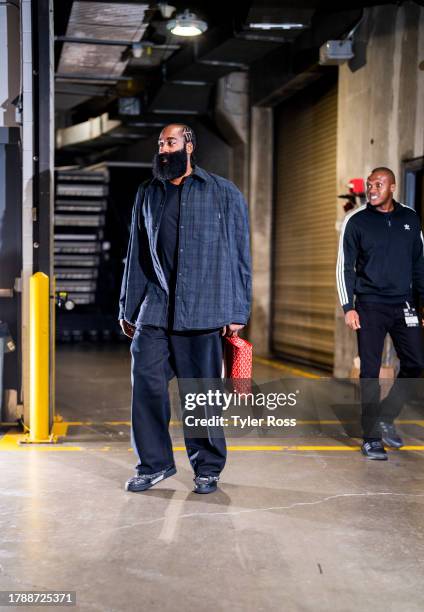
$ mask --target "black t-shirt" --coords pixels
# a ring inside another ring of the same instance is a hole
[[[175,300],[175,290],[177,269],[178,247],[180,206],[180,186],[173,185],[170,181],[166,181],[166,198],[165,202],[158,234],[157,251],[158,255],[170,292],[168,324],[171,329],[173,325],[173,320]]]

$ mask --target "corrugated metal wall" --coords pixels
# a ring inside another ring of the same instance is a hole
[[[337,205],[336,176],[337,85],[324,86],[316,84],[276,109],[276,134],[277,174],[274,220],[273,350],[283,355],[329,368],[333,363],[334,344],[335,290],[335,273],[337,238],[335,229]]]

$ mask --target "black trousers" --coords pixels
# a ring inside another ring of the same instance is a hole
[[[132,411],[131,415],[132,429],[132,445],[138,458],[137,471],[141,473],[152,474],[174,465],[171,437],[169,433],[169,425],[171,413],[168,386],[170,380],[176,375],[179,379],[220,379],[222,364],[222,338],[219,330],[176,332],[153,326],[144,326],[135,332],[131,345],[132,367]],[[226,457],[226,444],[222,428],[215,428],[201,437],[192,437],[186,427],[184,433],[186,449],[191,464],[196,475],[219,475],[225,465]]]
[[[361,383],[362,426],[364,439],[381,439],[379,422],[393,423],[407,401],[415,398],[420,390],[419,386],[401,379],[414,379],[420,377],[424,368],[423,340],[421,327],[408,327],[405,322],[403,310],[406,304],[358,303],[356,307],[359,315],[361,328],[357,332],[358,348],[361,365],[360,375]],[[388,333],[391,338],[400,362],[400,368],[398,377],[386,398],[380,403],[380,388],[379,375],[385,338]]]

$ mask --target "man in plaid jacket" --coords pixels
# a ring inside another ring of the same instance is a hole
[[[235,335],[247,324],[251,303],[251,267],[247,205],[241,193],[231,181],[207,172],[194,164],[193,154],[196,144],[195,134],[190,127],[182,124],[171,124],[162,130],[158,143],[159,150],[153,161],[153,179],[139,186],[133,210],[130,236],[120,296],[119,321],[123,332],[131,338],[132,372],[132,443],[138,458],[135,475],[126,482],[126,490],[137,492],[145,490],[176,472],[169,432],[170,408],[168,384],[173,375],[183,379],[219,379],[221,375],[222,355],[222,335]],[[215,490],[226,459],[226,445],[222,429],[216,428],[203,437],[190,437],[185,428],[185,440],[188,456],[194,471],[195,493],[209,493]]]

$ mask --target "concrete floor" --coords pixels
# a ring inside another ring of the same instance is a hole
[[[272,450],[279,441],[252,438],[228,440],[230,447],[250,446],[250,450],[231,450],[218,493],[204,497],[191,493],[192,475],[184,451],[176,450],[177,475],[144,494],[127,494],[122,488],[134,465],[128,433],[130,387],[128,350],[126,345],[111,350],[107,347],[62,347],[57,354],[58,411],[70,425],[64,443],[55,446],[13,447],[11,431],[0,442],[1,469],[0,548],[0,590],[76,590],[77,609],[115,612],[176,609],[262,611],[353,611],[357,609],[419,611],[424,610],[424,453],[418,449],[391,453],[388,463],[368,462],[357,451],[357,441],[321,437],[319,449],[336,444],[341,450]],[[294,374],[288,369],[275,369],[270,364],[256,363],[255,377],[265,380]],[[180,431],[173,429],[175,447],[182,448]],[[299,438],[294,449],[312,440]]]

